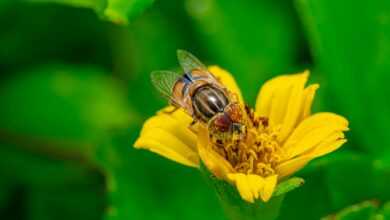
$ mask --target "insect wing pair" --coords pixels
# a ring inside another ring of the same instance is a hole
[[[240,106],[234,99],[234,95],[223,86],[219,82],[197,58],[188,52],[179,49],[178,54],[178,60],[184,72],[183,76],[171,71],[158,71],[152,72],[151,76],[152,82],[157,89],[163,96],[169,100],[171,104],[177,107],[182,108],[197,121],[208,124],[209,132],[216,137],[216,143],[225,143],[227,139],[231,139],[232,133],[237,132],[242,136],[244,128],[242,124],[242,112]]]
[[[224,91],[224,96],[228,97],[227,91],[208,70],[205,65],[200,62],[197,58],[188,52],[179,49],[177,53],[179,62],[184,71],[185,72],[181,75],[175,72],[169,71],[155,71],[151,73],[151,79],[153,84],[162,96],[169,100],[170,104],[174,105],[176,107],[180,107],[186,110],[190,115],[194,116],[194,112],[192,106],[192,97],[198,88],[202,86],[207,84]]]

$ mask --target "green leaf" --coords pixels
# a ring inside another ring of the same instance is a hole
[[[324,169],[317,169],[310,172],[303,172],[296,174],[305,179],[305,183],[303,187],[300,187],[288,193],[285,199],[281,208],[279,220],[290,219],[319,219],[332,211],[330,202],[328,186],[325,181]]]
[[[55,3],[69,5],[74,7],[89,8],[94,10],[97,14],[106,19],[112,22],[119,24],[127,24],[129,20],[139,15],[148,7],[155,1],[153,0],[24,0],[24,1],[36,3]]]
[[[101,70],[95,68],[58,65],[54,65],[46,67],[39,68],[21,75],[9,77],[7,81],[2,83],[0,90],[0,102],[3,106],[0,110],[0,135],[1,153],[4,157],[0,162],[0,170],[2,175],[21,183],[28,185],[59,185],[69,183],[75,180],[84,179],[95,166],[90,160],[98,141],[106,135],[108,131],[114,128],[126,127],[132,118],[124,93],[116,81],[109,77]]]
[[[111,78],[106,76],[104,72],[98,69],[89,67],[78,67],[59,65],[45,67],[39,68],[16,77],[12,77],[0,87],[0,102],[3,106],[0,110],[0,119],[1,129],[0,136],[4,139],[12,139],[18,143],[22,142],[39,143],[45,142],[45,145],[54,145],[81,150],[80,147],[87,149],[91,143],[112,128],[125,127],[135,116],[131,114],[123,91],[118,83]]]
[[[326,191],[328,200],[326,204],[329,206],[328,211],[337,210],[352,204],[367,200],[374,199],[385,201],[390,197],[390,191],[386,184],[390,179],[390,166],[384,161],[375,159],[367,155],[348,150],[342,150],[316,160],[311,163],[303,170],[298,174],[305,176],[306,180],[310,182],[310,175],[317,173],[323,173],[323,182],[320,186],[322,191]]]
[[[9,200],[11,195],[14,188],[13,183],[5,178],[3,177],[1,182],[0,180],[0,216],[2,216],[2,211],[3,209],[4,211],[8,204],[8,200]]]
[[[102,193],[104,181],[100,177],[100,181],[85,183],[79,182],[75,180],[68,185],[54,185],[47,187],[29,187],[25,190],[29,193],[26,193],[26,210],[25,214],[32,220],[50,220],[54,219],[59,220],[80,219],[91,220],[101,219],[104,211],[106,198]],[[72,190],[68,190],[70,186]]]
[[[369,201],[367,201],[362,203],[348,207],[344,209],[337,213],[337,214],[326,217],[324,220],[366,220],[373,219],[375,213],[377,209],[377,204],[374,204],[376,203]]]
[[[331,106],[350,120],[352,134],[357,147],[373,154],[385,160],[390,162],[390,141],[388,134],[390,107],[386,101],[390,92],[390,87],[388,86],[390,66],[388,59],[390,55],[390,32],[388,14],[390,7],[390,1],[374,0],[369,2],[349,0],[342,1],[326,0],[297,0],[297,7],[308,34],[314,60],[317,66],[317,73],[322,74],[326,77],[327,104]]]
[[[86,161],[71,160],[75,158],[68,157],[64,158],[55,157],[52,155],[48,155],[44,152],[37,152],[37,149],[33,150],[26,150],[17,145],[10,145],[0,144],[0,153],[2,156],[2,160],[0,160],[0,174],[4,180],[14,184],[21,184],[25,186],[30,186],[46,188],[52,186],[60,187],[61,186],[65,186],[74,182],[87,182],[95,177],[90,166],[86,166]],[[58,152],[61,150],[55,149],[51,150]]]
[[[9,76],[6,81],[1,81],[0,94],[0,102],[3,106],[0,110],[0,154],[2,158],[0,162],[0,174],[5,180],[19,186],[23,191],[20,196],[20,200],[25,206],[30,219],[95,219],[100,218],[104,210],[105,196],[102,192],[104,182],[100,171],[92,159],[98,142],[106,137],[111,129],[124,129],[134,120],[134,116],[129,110],[124,90],[121,85],[104,71],[100,69],[88,66],[74,66],[57,64],[43,67]]]
[[[377,217],[378,215],[377,219],[386,219],[384,220],[390,219],[390,202],[386,202],[382,207],[382,209],[378,212]],[[383,218],[380,218],[381,217]]]
[[[380,204],[376,201],[365,201],[363,202],[349,206],[343,209],[335,214],[329,215],[323,218],[323,220],[367,220],[384,220],[389,219],[390,215],[390,203],[388,202],[384,203],[380,208]]]
[[[296,71],[301,68],[298,64],[299,57],[302,50],[301,44],[303,39],[299,27],[298,20],[290,1],[277,1],[271,2],[254,0],[237,2],[233,1],[211,0],[187,0],[187,12],[192,17],[196,29],[197,39],[205,46],[205,50],[210,54],[210,64],[216,64],[230,71],[236,78],[248,103],[253,105],[260,86],[267,80],[276,75],[289,72]]]
[[[327,182],[329,187],[332,204],[335,209],[339,209],[348,205],[361,201],[375,198],[376,199],[385,200],[390,198],[390,191],[387,184],[390,180],[390,170],[384,161],[374,160],[368,157],[359,155],[346,155],[346,157],[335,160],[326,168]]]
[[[389,219],[390,215],[390,203],[388,202],[385,203],[379,207],[381,205],[375,200],[373,201],[366,201],[353,205],[347,207],[343,209],[335,214],[329,215],[326,217],[322,219],[327,220],[352,220],[369,219],[374,220],[385,219]]]
[[[107,69],[110,69],[112,52],[111,54],[110,37],[107,28],[115,25],[105,23],[100,19],[91,11],[72,8],[57,4],[26,4],[19,0],[17,1],[12,0],[2,8],[0,5],[0,26],[6,27],[8,22],[9,17],[14,17],[12,24],[12,28],[0,28],[0,57],[2,69],[3,76],[10,76],[14,74],[23,74],[23,72],[39,65],[49,64],[53,62],[75,63],[79,64],[84,63],[102,66]]]
[[[94,10],[98,13],[100,14],[103,13],[104,10],[106,6],[108,0],[24,0],[22,1],[33,3],[52,3],[63,4],[75,7],[86,8],[90,8]]]
[[[127,24],[129,19],[131,19],[139,15],[148,7],[155,1],[153,0],[108,0],[107,7],[104,11],[104,16],[109,20],[115,23],[120,24]]]

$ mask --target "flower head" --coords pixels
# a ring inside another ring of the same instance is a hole
[[[238,142],[222,145],[217,145],[210,141],[210,135],[206,126],[191,126],[192,118],[181,109],[172,112],[172,106],[165,108],[146,121],[139,137],[133,145],[137,148],[145,148],[182,164],[193,167],[199,167],[200,161],[204,163],[208,170],[218,178],[225,180],[236,186],[242,198],[250,203],[259,198],[266,202],[271,198],[277,183],[300,169],[313,159],[336,150],[346,142],[343,132],[348,130],[348,121],[341,116],[331,113],[319,113],[311,114],[311,108],[315,93],[320,85],[316,84],[305,87],[309,75],[308,71],[297,74],[279,76],[267,82],[261,87],[254,110],[245,106],[241,93],[232,76],[224,70],[216,66],[212,66],[208,69],[224,86],[238,97],[240,104],[245,111],[246,138]]]

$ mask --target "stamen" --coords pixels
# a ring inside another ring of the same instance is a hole
[[[280,127],[271,127],[268,118],[256,116],[253,110],[247,107],[245,108],[247,115],[247,132],[246,139],[233,143],[229,143],[223,146],[213,145],[213,149],[230,163],[236,172],[248,174],[256,174],[265,177],[275,174],[275,167],[281,160],[283,152],[277,139],[279,133]]]

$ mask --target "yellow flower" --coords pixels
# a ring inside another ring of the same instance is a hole
[[[331,113],[319,113],[311,114],[311,108],[318,85],[316,84],[305,87],[310,72],[306,71],[298,74],[280,76],[266,82],[260,90],[254,110],[248,110],[248,128],[246,140],[241,142],[238,147],[228,146],[221,147],[215,146],[209,141],[208,130],[199,125],[195,131],[189,127],[193,119],[181,109],[170,113],[166,113],[174,107],[165,108],[146,121],[139,137],[133,145],[137,148],[145,148],[182,164],[193,167],[199,167],[200,159],[217,178],[225,180],[235,185],[242,198],[250,203],[259,198],[265,202],[271,198],[277,183],[303,167],[314,158],[327,154],[337,149],[346,142],[343,132],[348,130],[348,121],[341,116]],[[232,76],[224,70],[216,66],[212,66],[208,69],[232,92],[236,94],[242,104],[244,103],[241,93]]]

